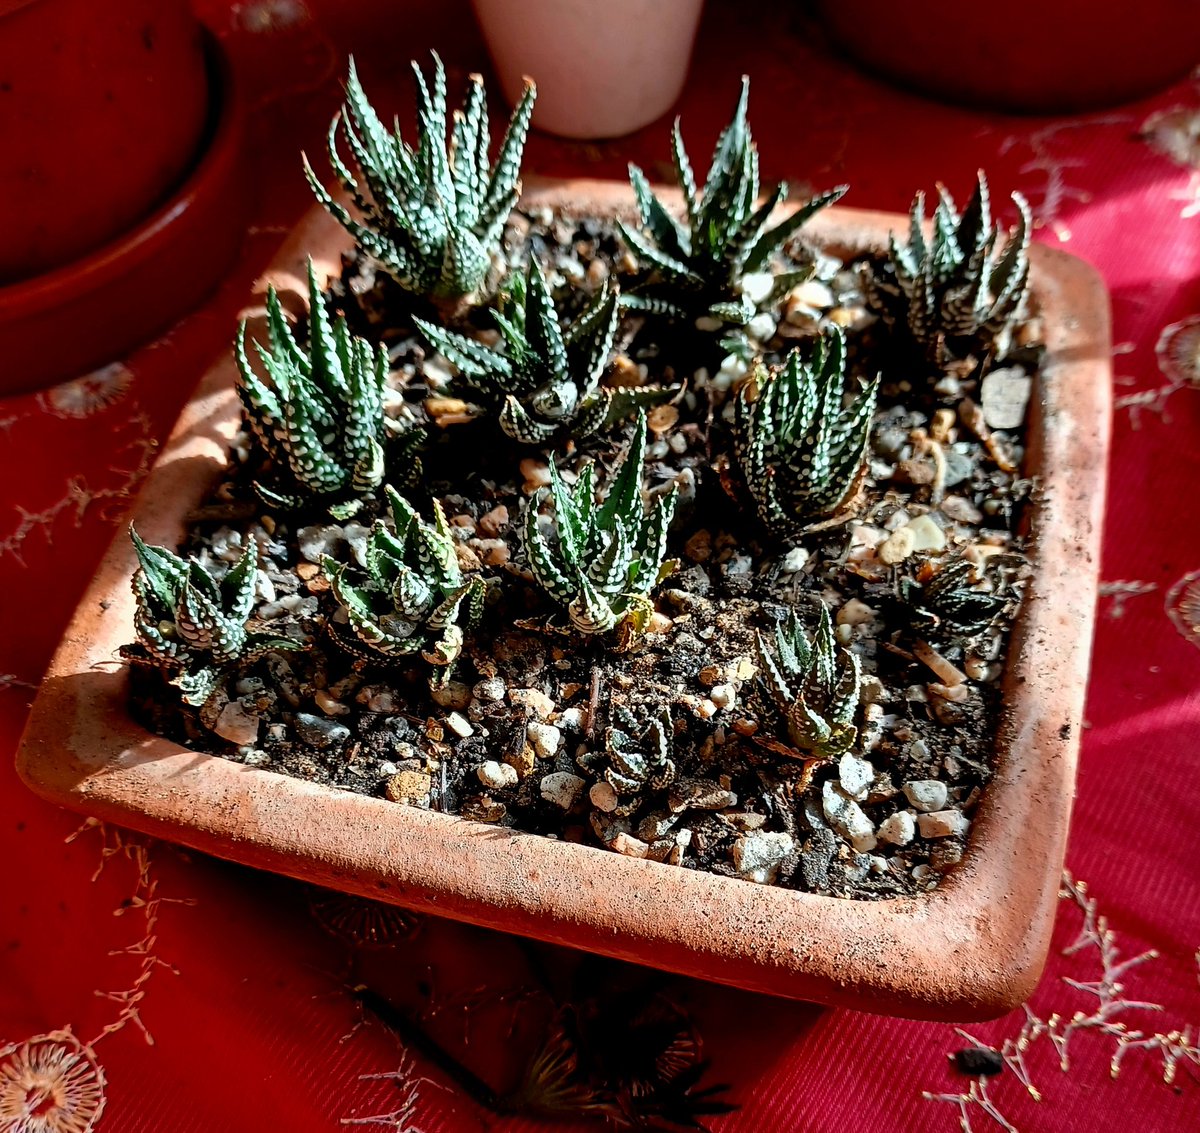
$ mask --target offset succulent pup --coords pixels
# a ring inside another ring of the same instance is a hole
[[[486,584],[477,576],[468,580],[463,575],[445,516],[437,500],[433,500],[434,524],[426,524],[395,488],[385,487],[395,531],[391,531],[382,520],[376,521],[367,540],[367,581],[356,584],[346,580],[347,567],[326,556],[321,564],[335,597],[343,608],[356,639],[352,642],[338,638],[348,649],[374,661],[389,661],[419,653],[432,668],[430,682],[435,688],[447,683],[464,644],[464,629],[476,624],[482,611]]]
[[[901,596],[907,607],[913,631],[934,640],[967,643],[987,632],[1004,612],[1008,603],[1005,597],[977,588],[975,567],[967,558],[956,558],[944,564],[922,583],[913,579],[903,579],[901,585]]]
[[[626,297],[626,303],[689,318],[707,314],[739,326],[749,321],[759,308],[769,306],[812,274],[811,267],[778,274],[765,290],[752,295],[742,289],[745,275],[770,273],[771,258],[817,212],[841,198],[849,187],[843,185],[813,198],[773,228],[767,226],[773,210],[787,197],[788,187],[783,182],[759,205],[758,155],[747,120],[749,79],[744,77],[734,116],[718,140],[703,190],[698,191],[676,118],[672,133],[672,153],[677,181],[685,199],[685,222],[681,222],[654,194],[641,168],[630,164],[629,171],[644,233],[619,223],[622,236],[643,267],[657,272],[661,284],[642,295]]]
[[[819,760],[834,760],[852,749],[859,732],[854,723],[860,700],[860,668],[857,656],[836,644],[828,609],[820,602],[816,630],[811,639],[804,633],[793,610],[775,629],[773,647],[758,633],[756,640],[760,678],[786,723],[788,739],[800,753]]]
[[[506,220],[520,193],[520,165],[536,92],[531,82],[515,109],[493,165],[489,161],[490,132],[483,80],[473,74],[465,106],[454,114],[449,146],[445,70],[435,52],[432,92],[416,62],[412,63],[418,95],[418,135],[415,149],[403,140],[397,123],[389,132],[366,98],[351,59],[343,109],[333,118],[328,135],[328,157],[336,177],[353,201],[360,220],[327,192],[305,158],[305,171],[316,198],[353,235],[360,249],[381,265],[406,291],[451,305],[476,301],[486,292]],[[345,164],[338,148],[339,125],[358,174]]]
[[[184,560],[166,548],[146,544],[131,526],[130,535],[140,564],[131,581],[136,600],[135,631],[151,662],[166,673],[171,684],[180,689],[185,704],[203,706],[231,666],[252,661],[267,652],[303,649],[299,642],[249,630],[247,624],[254,605],[257,564],[257,545],[250,539],[240,560],[218,581],[196,562]]]
[[[939,201],[934,210],[932,236],[928,240],[924,234],[925,194],[919,191],[911,207],[909,242],[903,245],[891,236],[887,271],[876,274],[868,291],[872,303],[888,321],[905,325],[914,340],[933,361],[941,357],[949,340],[958,354],[969,352],[972,346],[987,349],[1023,315],[1029,280],[1028,246],[1032,217],[1028,204],[1020,193],[1011,194],[1020,216],[1015,230],[1005,239],[1002,228],[992,225],[987,180],[980,170],[974,192],[960,216],[947,189],[939,186]]]
[[[642,498],[642,468],[646,448],[647,430],[645,413],[639,413],[632,443],[614,474],[607,496],[600,502],[595,497],[593,463],[585,464],[573,489],[569,490],[551,462],[551,488],[538,490],[527,506],[524,531],[524,551],[535,581],[555,602],[567,610],[571,624],[583,634],[603,634],[629,618],[636,627],[649,613],[648,593],[658,581],[665,556],[667,536],[677,500],[675,488],[654,500],[647,510]],[[548,494],[554,503],[553,535],[547,538],[539,524],[538,509]]]
[[[350,334],[344,319],[330,321],[311,260],[308,264],[310,326],[308,346],[301,346],[290,329],[274,288],[269,288],[266,302],[269,346],[253,343],[268,378],[257,374],[246,351],[246,325],[243,321],[234,346],[239,375],[237,388],[247,422],[261,448],[273,462],[277,481],[272,488],[256,482],[255,489],[269,507],[292,508],[311,498],[332,499],[331,512],[342,519],[356,510],[362,496],[376,489],[384,479],[384,443],[387,427],[382,402],[389,368],[386,350]],[[408,431],[402,444],[410,472],[415,470],[414,450],[421,434],[416,429]]]
[[[843,407],[846,389],[844,332],[835,326],[816,342],[811,360],[806,363],[794,349],[779,369],[758,365],[736,395],[733,426],[733,464],[762,524],[778,539],[793,537],[809,525],[834,515],[854,496],[864,465],[865,453],[879,384],[877,378],[855,395],[849,407]]]
[[[665,789],[675,780],[676,768],[672,757],[674,733],[669,707],[664,707],[657,717],[651,718],[644,728],[639,729],[638,720],[627,709],[618,708],[615,713],[618,725],[606,729],[601,775],[617,794],[619,802],[612,813],[618,816],[630,815],[643,802],[648,792]]]
[[[521,443],[542,444],[561,434],[580,441],[645,407],[667,401],[676,390],[653,387],[609,389],[599,384],[611,353],[618,322],[618,293],[614,284],[604,287],[576,320],[564,329],[540,266],[531,259],[526,277],[515,275],[493,314],[504,343],[497,348],[418,319],[416,323],[430,343],[457,367],[465,383],[499,408],[499,423],[506,434]]]

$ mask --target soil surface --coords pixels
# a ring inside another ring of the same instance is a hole
[[[414,309],[403,291],[354,258],[330,296],[358,333],[388,344],[394,367],[388,415],[429,429],[423,489],[406,495],[428,517],[430,492],[442,501],[465,568],[480,570],[489,583],[487,606],[446,688],[431,693],[425,664],[374,665],[343,646],[348,630],[318,565],[324,553],[359,567],[378,500],[344,523],[317,507],[287,515],[265,509],[250,485],[263,469],[247,435],[233,446],[229,478],[196,515],[185,548],[218,575],[238,558],[248,538],[260,545],[256,626],[311,643],[308,651],[269,655],[233,674],[203,710],[187,708],[155,668],[133,666],[134,709],[153,729],[190,747],[274,771],[494,824],[765,883],[859,899],[890,897],[932,888],[962,856],[973,810],[989,778],[1007,631],[1023,588],[1022,516],[1035,485],[1021,474],[1023,398],[1037,369],[1036,322],[1020,327],[1002,362],[970,358],[935,368],[909,354],[864,299],[866,280],[879,264],[839,262],[795,243],[788,257],[816,261],[816,275],[749,327],[749,342],[721,345],[722,334],[643,315],[625,314],[608,382],[681,384],[676,401],[653,410],[645,482],[652,493],[677,487],[680,499],[668,549],[677,566],[655,592],[651,632],[624,648],[569,632],[524,570],[519,532],[528,497],[547,482],[550,458],[570,481],[587,460],[598,463],[600,484],[629,441],[631,423],[581,445],[542,451],[508,441],[493,418],[458,400],[451,367],[411,330]],[[852,513],[787,545],[774,543],[733,500],[720,473],[730,446],[730,396],[754,351],[775,362],[832,323],[846,328],[852,373],[883,378],[863,484]],[[863,676],[859,740],[851,756],[814,766],[788,750],[786,730],[756,676],[754,639],[791,607],[811,630],[819,601],[830,608],[838,641],[858,654]],[[515,213],[505,243],[513,266],[538,255],[564,310],[579,307],[614,272],[628,290],[634,267],[608,221]],[[961,554],[978,564],[1009,607],[995,627],[968,644],[924,639],[904,598],[906,584]],[[674,780],[631,797],[618,795],[606,778],[605,734],[614,725],[637,733],[666,709],[671,716]],[[480,338],[493,334],[483,307],[468,316]],[[404,468],[388,478],[403,487]]]

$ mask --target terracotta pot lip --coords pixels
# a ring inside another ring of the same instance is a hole
[[[55,802],[239,861],[420,910],[764,992],[900,1015],[959,1021],[991,1017],[1015,1007],[1033,990],[1048,951],[1070,807],[1095,597],[1110,403],[1107,298],[1095,270],[1066,254],[1037,246],[1032,252],[1036,292],[1047,309],[1048,358],[1031,407],[1030,448],[1036,468],[1054,474],[1037,503],[1033,582],[1006,657],[1005,712],[996,738],[997,768],[976,814],[966,856],[934,892],[917,897],[865,902],[786,890],[641,860],[359,796],[191,751],[148,733],[128,716],[126,672],[111,670],[117,646],[129,639],[133,554],[124,530],[118,532],[53,661],[18,753],[18,773],[37,793]],[[224,354],[189,402],[134,508],[143,536],[162,543],[181,536],[184,515],[220,471],[238,414],[231,359]],[[282,288],[299,287],[305,255],[332,273],[350,238],[318,208],[295,229],[266,276]],[[904,216],[836,209],[817,217],[807,230],[824,247],[862,252],[884,246],[888,229],[907,226]],[[628,188],[594,181],[532,185],[526,202],[552,204],[568,214],[620,212],[632,205]]]
[[[227,180],[230,167],[238,162],[245,125],[245,112],[226,52],[219,39],[207,27],[200,26],[210,78],[210,99],[215,101],[216,117],[206,133],[205,146],[197,155],[185,179],[171,195],[136,226],[81,257],[33,277],[0,286],[0,320],[8,322],[35,315],[104,288],[156,254],[169,239],[172,229],[205,198],[220,192]]]

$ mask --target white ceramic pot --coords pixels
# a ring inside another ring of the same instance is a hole
[[[513,104],[520,96],[526,74],[537,82],[538,96],[533,121],[536,127],[569,138],[599,138],[621,136],[640,128],[665,113],[676,100],[685,80],[703,0],[472,0],[506,98]]]

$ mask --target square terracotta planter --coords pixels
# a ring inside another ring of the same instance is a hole
[[[995,775],[974,817],[967,854],[934,892],[918,898],[857,902],[770,887],[493,827],[334,789],[194,752],[148,733],[127,715],[127,674],[116,653],[132,636],[134,555],[124,528],[118,532],[55,657],[38,697],[18,755],[18,772],[39,795],[61,805],[238,862],[411,908],[774,995],[922,1018],[964,1022],[994,1016],[1022,1002],[1035,988],[1048,949],[1069,820],[1096,591],[1110,411],[1110,337],[1107,294],[1093,269],[1063,253],[1036,246],[1031,253],[1034,289],[1043,315],[1048,351],[1031,406],[1028,461],[1041,486],[1033,518],[1034,572],[1010,647]],[[132,515],[146,540],[171,546],[181,542],[184,515],[203,498],[221,472],[238,416],[232,359],[225,357],[204,378],[140,495]],[[305,254],[332,272],[348,242],[341,228],[317,210],[296,229],[265,278],[302,299]],[[813,240],[843,255],[881,247],[889,230],[904,231],[907,218],[831,208],[807,228]],[[628,187],[585,182],[544,186],[526,199],[586,214],[632,211]]]

